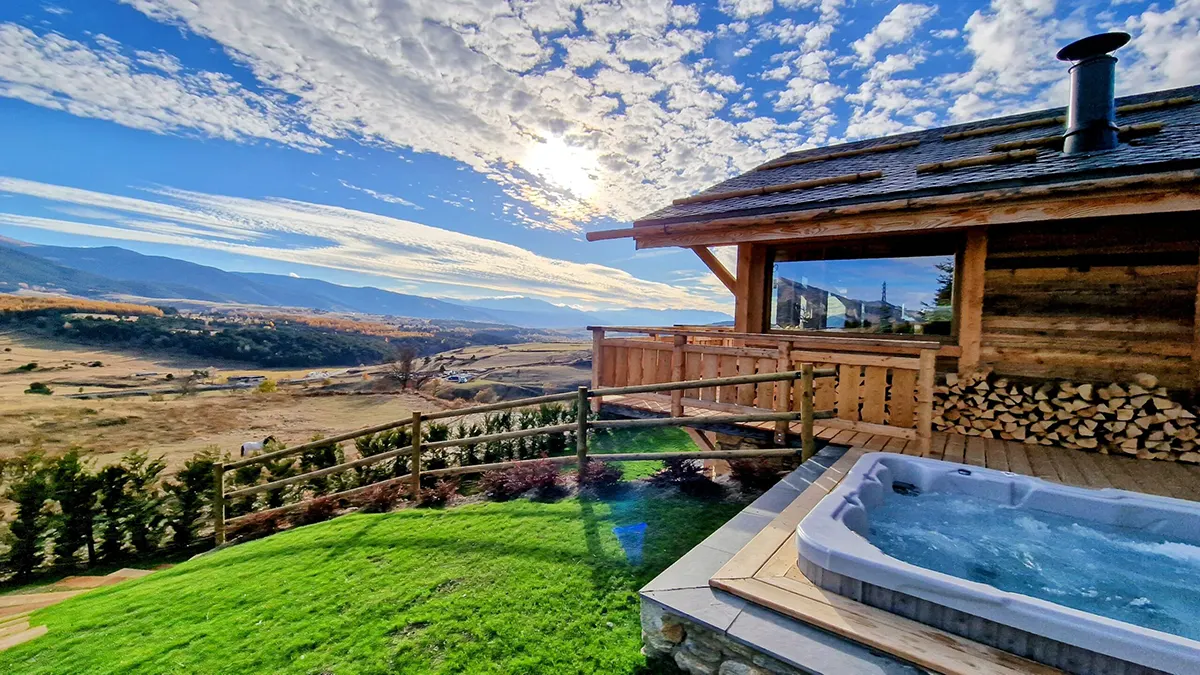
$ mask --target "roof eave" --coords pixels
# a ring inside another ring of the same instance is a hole
[[[1026,184],[927,196],[908,196],[884,200],[745,215],[719,214],[715,217],[684,222],[640,222],[629,228],[588,232],[588,241],[634,238],[638,248],[726,245],[741,243],[806,240],[812,241],[893,234],[917,231],[962,229],[993,224],[1061,220],[1096,216],[1200,211],[1200,169],[1189,169],[1033,185]]]

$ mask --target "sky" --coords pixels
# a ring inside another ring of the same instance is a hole
[[[546,0],[3,0],[0,4],[0,235],[27,241],[72,246],[116,245],[234,270],[290,274],[451,299],[520,295],[587,309],[682,308],[731,311],[732,297],[689,250],[636,250],[628,240],[587,243],[586,231],[613,228],[788,151],[1065,104],[1066,68],[1052,56],[1066,42],[1096,32],[1119,29],[1135,36],[1118,54],[1119,94],[1200,83],[1200,0],[1063,2],[1044,0],[897,3],[845,0]],[[731,250],[717,251],[732,268]]]

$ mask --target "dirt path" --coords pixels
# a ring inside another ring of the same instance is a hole
[[[150,575],[154,570],[124,568],[103,576],[70,576],[50,585],[33,589],[25,593],[0,596],[0,651],[39,637],[47,632],[47,626],[30,626],[30,615],[35,611],[58,603],[92,589],[116,584],[129,579]]]

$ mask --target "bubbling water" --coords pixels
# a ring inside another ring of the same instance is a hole
[[[1033,510],[1016,508],[969,495],[934,493],[903,495],[889,492],[880,506],[871,509],[868,540],[886,554],[910,564],[1140,626],[1200,641],[1200,546],[1140,531]]]

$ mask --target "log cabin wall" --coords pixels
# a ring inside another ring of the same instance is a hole
[[[1185,213],[991,227],[988,231],[980,347],[980,365],[990,366],[1000,375],[1095,382],[1126,381],[1133,375],[1145,371],[1158,377],[1163,385],[1176,389],[1196,389],[1197,292],[1200,231],[1196,227],[1198,213]]]

